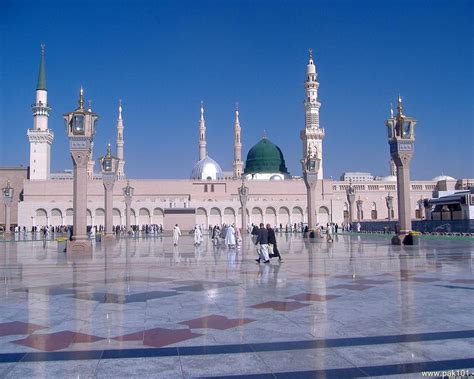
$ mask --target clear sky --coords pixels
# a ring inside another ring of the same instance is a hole
[[[412,179],[427,179],[442,173],[457,177],[474,177],[474,144],[473,1],[450,0],[442,1],[219,1],[38,1],[2,0],[0,12],[1,61],[0,66],[0,165],[28,165],[29,147],[26,132],[33,124],[30,105],[34,102],[40,55],[40,43],[45,42],[48,100],[53,109],[48,125],[56,133],[52,149],[52,171],[72,168],[61,114],[76,109],[79,87],[84,86],[86,99],[92,99],[93,109],[101,118],[95,141],[95,157],[105,153],[107,142],[115,143],[118,99],[123,99],[126,173],[131,178],[187,178],[198,157],[198,128],[200,100],[205,102],[208,154],[219,162],[224,170],[231,170],[233,155],[234,104],[239,101],[244,160],[250,147],[259,141],[265,130],[269,139],[282,148],[290,173],[300,175],[301,144],[299,133],[304,126],[304,81],[309,47],[313,48],[320,83],[321,123],[326,132],[323,148],[325,176],[337,178],[345,171],[369,171],[376,175],[388,175],[389,149],[384,121],[389,115],[389,105],[400,93],[404,101],[405,113],[418,119],[415,153],[412,163]]]

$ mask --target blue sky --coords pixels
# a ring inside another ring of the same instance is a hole
[[[282,148],[290,173],[300,175],[301,142],[298,134],[304,126],[303,85],[309,47],[313,48],[320,84],[321,124],[327,132],[323,147],[325,176],[338,178],[343,171],[369,171],[376,175],[388,175],[389,149],[384,121],[389,116],[389,103],[400,93],[404,101],[405,113],[418,119],[415,153],[412,163],[412,179],[428,179],[441,173],[459,177],[474,177],[473,101],[474,97],[472,1],[133,1],[19,1],[3,0],[0,14],[0,165],[27,165],[29,147],[25,131],[32,126],[31,105],[34,101],[40,54],[40,43],[46,43],[46,65],[49,102],[53,109],[49,124],[56,134],[52,150],[52,169],[56,171],[71,168],[67,139],[64,132],[62,114],[76,108],[79,87],[83,84],[87,99],[92,99],[93,108],[101,117],[95,141],[95,157],[104,154],[107,142],[115,143],[118,98],[122,99],[124,108],[126,173],[131,178],[187,178],[198,157],[198,126],[200,100],[205,103],[209,155],[218,161],[224,170],[231,170],[235,101],[240,103],[243,155],[266,133],[269,139]]]

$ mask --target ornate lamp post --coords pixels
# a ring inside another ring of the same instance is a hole
[[[386,197],[385,197],[387,209],[388,211],[388,221],[391,221],[392,216],[393,202],[393,196],[391,196],[390,191]]]
[[[247,232],[246,210],[247,211],[246,205],[248,198],[248,187],[246,187],[244,182],[244,178],[242,178],[242,184],[239,188],[239,195],[242,208],[241,223],[242,221],[242,234],[246,234]]]
[[[126,207],[126,232],[129,233],[130,231],[130,212],[131,204],[134,192],[134,188],[130,186],[129,181],[127,181],[127,186],[123,188],[123,193],[125,201]]]
[[[392,241],[395,245],[404,242],[405,237],[411,229],[410,183],[410,163],[414,152],[415,130],[416,121],[412,118],[404,115],[401,97],[398,97],[397,115],[386,120],[385,123],[388,128],[388,140],[391,156],[397,167],[397,186],[398,208],[398,216],[400,227],[399,233]]]
[[[14,189],[10,186],[10,183],[8,179],[7,182],[6,186],[2,188],[2,192],[3,202],[5,206],[5,229],[4,233],[5,237],[10,235],[11,234],[10,225],[11,209],[11,205],[13,200]]]
[[[349,223],[352,224],[353,220],[353,206],[355,199],[356,194],[356,190],[354,186],[352,184],[352,180],[350,180],[349,188],[348,186],[346,189],[346,197],[349,204]]]
[[[107,147],[107,152],[105,156],[99,158],[99,161],[102,173],[102,179],[105,192],[105,231],[104,235],[105,239],[113,239],[113,189],[116,177],[118,166],[119,159],[111,155],[111,147],[109,143]]]
[[[64,114],[66,132],[69,138],[70,146],[70,151],[73,163],[73,230],[72,241],[68,241],[67,252],[88,252],[92,251],[92,244],[87,235],[87,179],[88,181],[87,168],[91,153],[91,145],[95,132],[98,115],[84,108],[84,92],[81,87],[80,92],[78,108],[72,112]]]

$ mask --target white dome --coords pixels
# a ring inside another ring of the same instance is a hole
[[[395,182],[397,181],[397,177],[395,176],[389,175],[391,176],[386,176],[378,178],[378,180],[388,182]]]
[[[456,180],[456,179],[450,176],[444,175],[441,175],[437,176],[433,178],[432,177],[432,181],[439,182],[437,181],[448,180]]]
[[[192,171],[191,175],[191,179],[210,180],[223,179],[223,173],[221,168],[218,163],[208,156],[205,157],[205,158],[197,162]]]

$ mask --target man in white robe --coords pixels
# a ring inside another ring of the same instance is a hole
[[[197,246],[201,244],[202,240],[202,232],[199,226],[197,225],[196,224],[194,231],[194,245]]]
[[[230,248],[231,248],[235,247],[236,243],[235,235],[235,231],[232,225],[231,225],[227,228],[225,240],[225,244]]]
[[[173,242],[174,246],[176,246],[178,245],[179,237],[181,236],[181,232],[178,226],[178,224],[176,224],[173,229]]]

